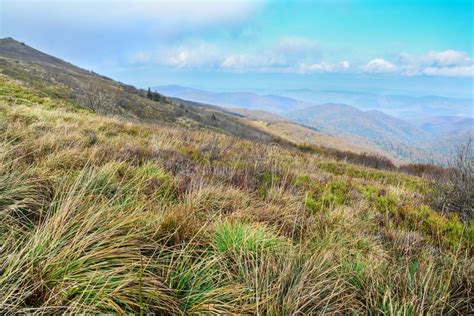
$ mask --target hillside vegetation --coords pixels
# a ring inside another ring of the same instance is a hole
[[[215,107],[202,107],[189,106],[178,100],[173,101],[157,93],[155,100],[148,99],[146,91],[127,85],[78,67],[30,47],[11,38],[0,39],[0,73],[13,79],[22,81],[30,87],[35,88],[41,95],[59,98],[89,109],[96,113],[121,116],[129,120],[159,124],[171,124],[191,128],[200,128],[220,131],[232,135],[248,139],[269,142],[273,140],[272,136],[243,122],[239,118],[220,111]]]
[[[454,215],[447,218],[430,208],[431,184],[421,178],[353,165],[289,146],[251,141],[204,128],[190,129],[179,123],[157,125],[97,114],[60,95],[45,94],[40,88],[1,75],[0,83],[0,312],[5,313],[107,313],[214,314],[229,313],[278,315],[329,313],[407,315],[430,314],[469,314],[472,310],[474,223],[463,223]]]
[[[379,150],[375,147],[371,147],[365,144],[363,140],[352,136],[348,136],[344,138],[337,137],[333,135],[323,133],[314,128],[296,123],[277,115],[262,111],[239,109],[232,109],[233,112],[240,114],[255,126],[262,130],[271,134],[280,139],[287,140],[292,143],[318,147],[322,149],[326,149],[340,151],[349,151],[356,154],[361,154],[365,153],[370,155],[386,157],[400,165],[401,161],[389,153]]]

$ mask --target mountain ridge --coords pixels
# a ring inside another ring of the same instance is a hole
[[[240,92],[234,94],[230,92],[224,93],[228,99],[223,99],[216,97],[219,93],[173,85],[172,88],[164,86],[152,88],[163,93],[170,93],[175,96],[185,99],[191,99],[195,98],[205,100],[209,103],[229,107],[229,99],[233,100],[232,107],[250,110],[261,110],[282,116],[292,121],[328,134],[343,138],[351,136],[353,141],[359,145],[378,148],[386,153],[403,160],[420,161],[427,159],[431,162],[433,158],[442,159],[441,154],[433,152],[433,148],[427,145],[436,141],[433,135],[411,123],[378,110],[363,110],[348,104],[332,102],[316,104],[282,96],[277,96],[276,101],[288,101],[283,105],[279,102],[274,102],[274,97],[261,101],[266,95],[251,94],[256,97],[251,100],[247,98],[239,99]]]
[[[159,123],[176,124],[189,127],[222,129],[221,131],[230,133],[240,137],[248,137],[272,142],[272,136],[246,124],[236,117],[212,107],[199,107],[188,106],[176,100],[169,100],[165,97],[160,97],[160,101],[148,99],[145,91],[113,80],[109,78],[81,68],[55,57],[41,52],[25,44],[10,38],[0,39],[0,72],[9,77],[23,82],[47,94],[60,96],[68,99],[88,109],[105,114],[123,116],[133,120],[139,120],[151,123]]]
[[[171,96],[167,97],[160,94],[153,94],[154,101],[147,97],[147,91],[139,89],[85,69],[80,68],[60,59],[37,50],[11,38],[0,39],[0,73],[8,77],[22,82],[46,95],[64,98],[83,107],[105,115],[117,115],[124,118],[153,124],[172,124],[187,128],[197,128],[212,129],[238,137],[265,142],[279,142],[286,143],[291,139],[291,145],[299,140],[292,137],[279,138],[279,134],[257,125],[250,121],[240,114],[219,106],[185,100]],[[310,142],[314,146],[326,145],[333,149],[340,150],[350,150],[353,146],[346,146],[344,141],[329,135],[325,136],[319,135],[317,139],[324,139],[324,143]],[[366,152],[373,152],[371,148],[366,147]]]

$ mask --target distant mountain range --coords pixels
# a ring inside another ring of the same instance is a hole
[[[474,125],[474,120],[473,118],[454,116],[430,116],[426,117],[416,118],[408,121],[424,130],[438,136],[457,135],[461,135],[473,130],[472,129]]]
[[[341,104],[325,103],[327,104],[316,105],[299,110],[289,112],[287,116],[291,119],[302,124],[315,127],[320,130],[329,132],[336,135],[343,136],[356,136],[365,139],[386,151],[390,152],[400,157],[413,159],[420,155],[425,154],[425,149],[419,145],[429,140],[430,136],[427,132],[406,122],[375,110],[367,111],[362,111],[352,106]]]
[[[175,85],[169,85],[165,86],[158,86],[151,88],[154,90],[168,96],[205,103],[228,107],[234,107],[248,109],[255,109],[269,112],[271,113],[282,114],[292,110],[311,106],[311,103],[306,102],[286,97],[275,95],[261,95],[249,92],[213,92],[201,90]]]
[[[380,103],[383,110],[391,109],[403,112],[410,107],[411,102],[415,102],[411,106],[416,115],[407,115],[410,119],[402,119],[377,110],[363,110],[351,105],[339,103],[329,103],[317,104],[284,96],[272,95],[263,95],[247,92],[230,92],[218,93],[173,85],[171,86],[157,86],[152,89],[169,96],[227,107],[258,111],[264,111],[282,116],[293,121],[331,135],[357,140],[359,145],[375,147],[402,159],[414,161],[439,161],[447,146],[463,140],[469,135],[473,133],[473,119],[469,117],[449,116],[430,116],[431,108],[435,108],[439,112],[443,113],[464,112],[468,113],[472,112],[472,107],[468,107],[465,99],[453,99],[441,97],[423,97],[417,98],[401,96],[385,96],[365,95]],[[362,102],[361,94],[353,94],[352,96],[357,102]],[[452,99],[459,103],[459,108],[452,104]],[[331,93],[322,96],[321,99],[329,97]],[[299,90],[300,94],[308,90]],[[431,100],[434,105],[428,105]]]
[[[385,95],[373,93],[348,91],[337,91],[331,90],[317,91],[309,89],[299,89],[295,90],[286,90],[281,92],[281,95],[316,104],[331,103],[339,103],[352,105],[364,110],[376,109],[397,117],[404,119],[410,119],[415,117],[438,116],[456,116],[473,117],[473,97],[469,98],[457,98],[431,95],[425,96],[389,95]]]

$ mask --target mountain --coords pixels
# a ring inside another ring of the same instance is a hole
[[[380,94],[365,92],[326,90],[319,91],[307,89],[282,90],[281,94],[287,97],[293,98],[316,104],[331,103],[340,103],[352,105],[364,110],[377,109],[399,118],[408,120],[414,117],[439,116],[457,116],[472,117],[472,110],[473,98],[460,98],[430,95],[426,96],[414,96],[390,94]]]
[[[291,119],[299,123],[325,131],[341,137],[351,137],[355,136],[360,139],[364,139],[370,144],[374,145],[383,150],[389,152],[402,159],[415,160],[419,160],[425,157],[433,158],[428,148],[424,148],[423,144],[432,139],[432,136],[427,132],[404,121],[375,110],[365,111],[360,110],[352,106],[344,104],[327,103],[290,112],[286,115]]]
[[[428,132],[435,137],[425,145],[428,147],[434,152],[440,153],[446,156],[452,154],[454,148],[465,145],[469,139],[474,138],[474,119],[470,118],[454,116],[440,116],[434,117],[426,116],[428,117],[423,117],[411,119],[411,123]]]
[[[255,116],[256,111],[275,114],[302,125],[297,128],[289,128],[296,133],[292,137],[308,140],[309,131],[297,132],[299,128],[304,127],[315,130],[322,134],[344,139],[346,142],[362,148],[368,148],[372,151],[383,152],[386,156],[409,161],[441,162],[448,149],[453,147],[453,143],[465,142],[472,133],[472,103],[471,99],[452,98],[437,96],[429,96],[415,97],[399,95],[379,95],[371,93],[340,91],[315,91],[308,89],[287,90],[283,92],[286,96],[274,95],[262,95],[246,92],[229,92],[219,93],[173,85],[153,87],[155,91],[183,99],[214,104],[233,109],[233,113],[245,110]],[[433,116],[429,113],[462,113],[470,117],[448,116]],[[314,103],[329,100],[346,100],[350,104],[334,102]],[[301,97],[301,99],[295,99],[289,96]],[[276,122],[268,126],[276,127]],[[287,128],[293,125],[285,123]],[[386,113],[393,113],[395,116]]]
[[[426,131],[439,136],[460,135],[468,133],[473,133],[474,129],[474,118],[455,116],[426,116],[413,119],[410,122],[413,124]]]
[[[350,136],[338,137],[327,132],[321,132],[316,128],[300,124],[278,115],[264,111],[234,108],[231,111],[242,115],[256,126],[280,138],[285,139],[291,142],[309,145],[321,146],[321,147],[343,151],[350,151],[356,153],[369,153],[381,156],[385,156],[398,163],[401,163],[395,156],[381,150],[376,146],[369,146],[366,141],[355,136]]]
[[[183,99],[209,103],[232,108],[234,112],[251,111],[255,117],[255,111],[262,111],[272,113],[291,121],[301,124],[299,128],[290,128],[291,124],[285,123],[287,134],[291,130],[295,132],[294,138],[305,139],[305,142],[311,143],[307,137],[313,133],[298,130],[303,127],[315,130],[322,134],[344,139],[346,143],[352,143],[355,147],[368,148],[372,151],[382,152],[391,157],[404,160],[419,161],[438,159],[438,154],[434,153],[429,144],[435,143],[435,135],[408,122],[376,110],[364,111],[350,105],[339,103],[332,103],[316,104],[287,97],[272,95],[260,95],[252,93],[234,92],[217,93],[174,85],[153,87],[155,91]],[[277,123],[273,122],[269,126],[276,127]],[[302,90],[301,93],[308,93],[308,90]]]
[[[246,109],[254,109],[261,110],[273,113],[281,114],[298,108],[302,108],[310,105],[308,103],[286,97],[275,95],[260,95],[248,92],[212,92],[174,85],[169,85],[167,86],[157,86],[152,88],[153,90],[169,96],[176,97],[183,99],[212,104],[227,107],[236,107]]]
[[[55,57],[48,55],[11,38],[0,39],[0,73],[14,79],[22,82],[46,95],[53,96],[59,96],[95,112],[110,115],[117,115],[128,119],[151,123],[161,123],[179,125],[185,127],[216,129],[222,132],[241,137],[266,141],[273,141],[272,136],[248,124],[240,118],[225,112],[216,107],[191,106],[177,100],[171,100],[156,93],[154,101],[147,97],[147,92],[75,66]]]

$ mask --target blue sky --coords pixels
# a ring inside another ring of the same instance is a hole
[[[250,90],[276,93],[286,88],[332,89],[366,91],[380,93],[431,94],[472,97],[474,71],[473,50],[473,1],[360,0],[282,1],[250,2],[236,1],[204,2],[118,1],[18,1],[0,0],[0,37],[10,36],[63,59],[122,81],[142,87],[167,84],[178,84],[213,90]]]

